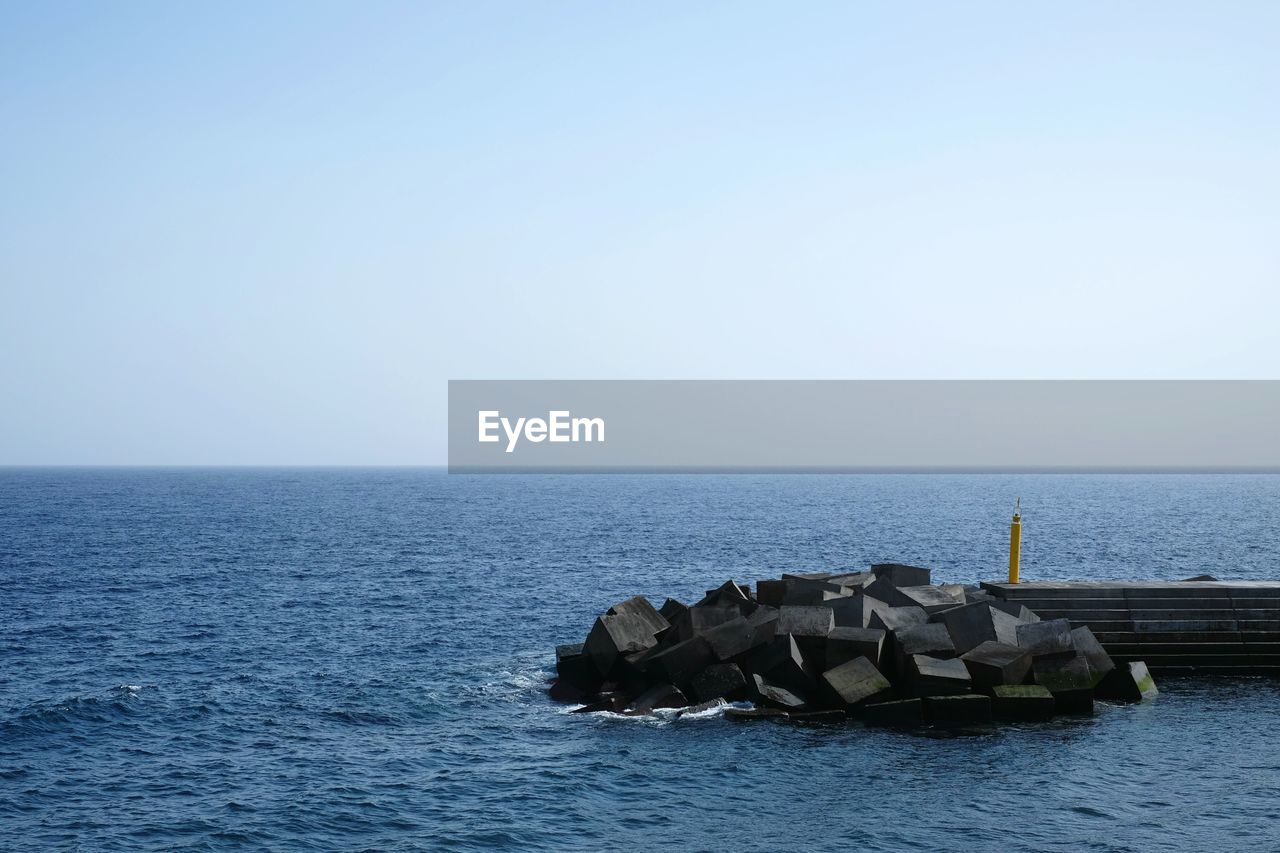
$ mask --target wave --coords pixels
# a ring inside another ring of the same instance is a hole
[[[14,737],[26,734],[48,734],[83,724],[110,724],[134,717],[140,712],[131,698],[133,694],[124,693],[111,697],[75,697],[55,702],[32,704],[20,709],[12,716],[0,722],[0,731]]]

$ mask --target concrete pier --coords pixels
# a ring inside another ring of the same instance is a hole
[[[986,581],[981,586],[993,596],[1026,606],[1045,620],[1066,618],[1073,627],[1088,626],[1109,654],[1119,662],[1143,660],[1153,673],[1199,673],[1241,675],[1280,675],[1280,582],[1173,581],[1169,582],[1033,582],[1014,584]]]

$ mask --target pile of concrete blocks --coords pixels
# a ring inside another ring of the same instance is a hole
[[[728,580],[691,606],[669,598],[659,608],[640,595],[619,603],[597,618],[583,643],[557,647],[556,676],[549,691],[553,699],[580,706],[574,711],[645,715],[660,709],[700,708],[730,702],[729,716],[741,720],[775,718],[823,720],[856,716],[873,725],[970,724],[999,720],[1037,720],[1060,714],[1090,714],[1095,698],[1139,702],[1156,695],[1155,684],[1141,661],[1117,667],[1086,626],[1073,629],[1067,619],[1043,620],[1022,605],[997,598],[977,587],[954,584],[932,585],[929,568],[880,563],[863,572],[813,572],[757,581],[754,588]]]

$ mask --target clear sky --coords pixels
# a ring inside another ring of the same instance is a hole
[[[3,3],[0,7],[0,463],[443,464],[447,378],[709,378],[1280,377],[1280,3],[1251,3],[317,3]]]

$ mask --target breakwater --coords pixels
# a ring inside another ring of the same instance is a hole
[[[697,708],[726,701],[749,701],[753,706],[732,708],[728,715],[740,719],[782,716],[800,718],[858,716],[870,723],[888,725],[979,723],[997,718],[1022,719],[1093,713],[1094,697],[1134,702],[1156,695],[1154,680],[1141,660],[1115,661],[1088,625],[1075,625],[1065,617],[1045,619],[1021,601],[978,586],[932,583],[929,569],[900,564],[878,564],[863,572],[786,574],[748,586],[728,580],[691,606],[670,598],[659,607],[639,596],[617,603],[596,619],[582,643],[557,646],[557,677],[549,689],[553,699],[580,705],[579,710],[644,715],[661,708]]]

